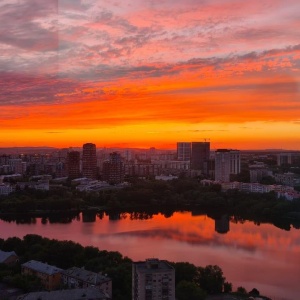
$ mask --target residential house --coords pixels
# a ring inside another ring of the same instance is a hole
[[[106,294],[110,297],[112,297],[112,280],[108,277],[106,275],[102,275],[102,273],[97,273],[90,271],[86,270],[83,268],[72,267],[62,272],[62,281],[64,285],[70,288],[80,288],[95,287]]]
[[[49,265],[46,263],[39,262],[39,261],[32,260],[22,264],[22,274],[27,275],[34,275],[38,277],[41,281],[43,285],[46,290],[52,290],[56,289],[61,286],[61,274],[63,270],[55,266]]]
[[[3,264],[11,265],[19,261],[19,257],[17,255],[14,251],[9,252],[1,251],[0,249],[0,263]]]

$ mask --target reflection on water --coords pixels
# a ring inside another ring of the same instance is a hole
[[[230,228],[230,223],[229,221],[230,219],[228,215],[223,215],[220,217],[215,219],[215,231],[221,234],[225,234],[229,232]]]
[[[22,237],[27,234],[38,234],[50,238],[55,238],[61,240],[72,240],[85,246],[92,245],[110,251],[118,251],[134,260],[142,260],[149,257],[156,257],[173,261],[188,261],[196,265],[203,266],[210,264],[216,264],[221,266],[227,279],[233,283],[234,287],[243,286],[250,290],[255,287],[263,293],[278,299],[298,299],[300,294],[298,279],[300,275],[300,231],[292,227],[289,232],[268,224],[257,224],[234,217],[230,217],[226,215],[206,215],[201,212],[180,212],[150,213],[142,212],[120,213],[109,213],[88,211],[81,214],[59,215],[39,217],[23,217],[17,220],[7,218],[0,220],[0,238],[6,238],[13,236]]]

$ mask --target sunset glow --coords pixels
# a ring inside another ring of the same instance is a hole
[[[299,20],[300,2],[296,0],[281,1],[277,0],[244,1],[236,0],[188,0],[184,1],[156,0],[115,1],[73,0],[2,0],[0,6],[1,31],[0,40],[0,130],[1,134],[0,147],[21,146],[52,146],[57,147],[80,146],[87,141],[93,142],[99,146],[175,148],[177,141],[201,141],[205,138],[210,138],[212,148],[264,149],[269,148],[300,149],[300,59]]]

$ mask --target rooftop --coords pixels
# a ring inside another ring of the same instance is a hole
[[[82,268],[73,267],[69,269],[63,271],[63,275],[70,277],[72,277],[85,282],[95,285],[101,284],[108,281],[112,281],[111,280],[109,277],[105,276],[100,273],[96,273],[91,271],[86,270]]]
[[[0,263],[6,262],[4,261],[11,256],[17,256],[15,252],[13,251],[9,252],[1,251],[0,249]]]
[[[32,260],[22,264],[22,267],[25,267],[44,274],[51,275],[62,272],[63,270],[55,266],[49,265],[46,263],[39,262],[39,261]]]
[[[146,272],[148,273],[153,271],[154,272],[164,272],[174,270],[174,268],[166,261],[153,258],[151,259],[146,259],[146,261],[135,262],[133,263],[136,269],[140,271],[141,272]]]

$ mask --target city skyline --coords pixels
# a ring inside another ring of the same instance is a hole
[[[300,2],[295,0],[280,1],[268,0],[245,2],[235,0],[187,1],[128,1],[58,0],[43,2],[31,0],[3,0],[0,5],[0,17],[3,22],[0,43],[2,52],[0,60],[0,116],[1,136],[0,147],[43,146],[62,148],[70,146],[79,147],[87,141],[92,141],[100,147],[147,148],[154,146],[163,149],[175,149],[176,142],[201,141],[210,137],[212,148],[255,149],[280,149],[299,150],[300,118],[300,71],[300,46],[298,36]]]

